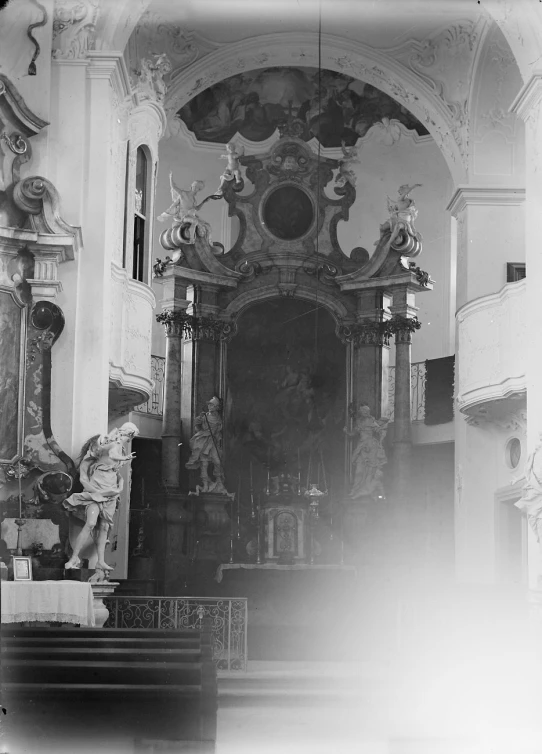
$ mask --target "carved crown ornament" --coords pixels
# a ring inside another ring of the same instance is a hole
[[[356,345],[389,345],[390,339],[394,334],[399,342],[409,342],[413,333],[421,328],[422,324],[416,317],[407,317],[400,315],[394,315],[390,319],[379,321],[368,321],[346,325],[342,325],[339,329],[339,337],[346,342],[350,342]]]
[[[164,325],[167,336],[182,337],[187,340],[207,340],[215,342],[230,340],[235,335],[237,327],[235,323],[200,315],[190,315],[182,311],[165,310],[156,316],[156,322]]]

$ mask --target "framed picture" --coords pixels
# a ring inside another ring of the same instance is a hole
[[[32,564],[31,557],[14,556],[12,557],[13,565],[13,573],[14,581],[32,581]]]

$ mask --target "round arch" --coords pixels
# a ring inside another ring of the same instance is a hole
[[[463,156],[464,152],[461,135],[447,107],[421,79],[395,61],[366,45],[331,35],[323,34],[321,64],[323,68],[346,74],[375,86],[392,97],[415,115],[434,138],[447,163],[454,181],[458,183],[466,179],[467,171]],[[168,89],[166,108],[169,114],[175,112],[199,93],[218,82],[243,71],[276,66],[303,66],[318,67],[318,34],[311,32],[291,32],[258,36],[222,47],[190,65],[174,78]]]
[[[298,285],[286,288],[286,284],[272,285],[244,292],[234,298],[223,313],[226,318],[234,322],[251,306],[271,300],[290,296],[297,299],[306,301],[325,308],[335,321],[337,336],[339,331],[339,327],[352,318],[351,314],[341,301],[328,293],[308,287]]]

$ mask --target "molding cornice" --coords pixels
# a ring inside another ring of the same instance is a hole
[[[526,278],[522,280],[508,283],[497,293],[482,296],[471,301],[463,305],[456,313],[456,318],[458,322],[462,322],[465,318],[478,311],[494,306],[500,306],[503,301],[514,296],[526,296]]]
[[[542,70],[537,70],[532,73],[530,78],[522,88],[512,103],[509,108],[509,112],[517,115],[525,121],[529,118],[534,108],[538,107],[542,99]]]
[[[117,95],[121,101],[128,97],[132,97],[132,89],[125,60],[122,52],[118,51],[87,51],[87,58],[89,62],[87,70],[87,78],[105,78],[110,79],[112,85]]]
[[[460,185],[454,193],[446,209],[455,217],[468,206],[473,205],[497,206],[510,205],[520,205],[524,203],[525,199],[525,188],[521,187],[478,186]]]

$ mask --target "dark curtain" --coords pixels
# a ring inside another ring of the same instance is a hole
[[[455,356],[450,356],[426,361],[425,409],[425,417],[424,424],[429,425],[437,425],[453,421],[454,372]]]

